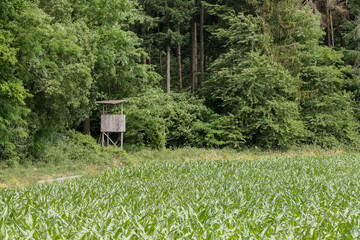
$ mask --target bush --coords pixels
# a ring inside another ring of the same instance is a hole
[[[206,119],[210,119],[212,112],[203,103],[203,101],[196,98],[187,93],[176,93],[166,94],[158,89],[151,89],[135,98],[131,98],[125,110],[127,117],[127,124],[126,141],[129,143],[161,149],[168,147],[193,146],[202,146],[206,145],[205,140],[205,136],[209,126],[206,122]]]
[[[37,160],[42,162],[55,164],[55,165],[72,163],[76,163],[100,165],[111,165],[115,162],[126,164],[131,164],[131,159],[128,158],[125,152],[118,148],[113,146],[103,147],[96,142],[96,140],[89,135],[84,135],[73,130],[66,131],[68,132],[54,134],[51,140],[45,144],[44,150]]]
[[[239,127],[240,123],[238,119],[234,115],[230,114],[226,115],[222,115],[214,114],[209,124],[209,126],[206,130],[205,142],[207,146],[214,147],[229,147],[235,149],[239,149],[245,146],[246,140],[243,134],[244,132],[243,128]]]

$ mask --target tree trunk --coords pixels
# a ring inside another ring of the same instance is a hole
[[[171,60],[170,51],[170,47],[169,43],[167,47],[166,60],[166,81],[167,91],[165,92],[170,93],[170,70]]]
[[[141,64],[146,64],[147,63],[146,56],[144,53],[141,58]],[[145,50],[145,49],[144,48],[144,50]]]
[[[159,68],[160,72],[160,75],[163,76],[163,69],[162,56],[162,52],[160,48],[159,51],[159,64],[160,70]]]
[[[108,95],[111,95],[112,82],[110,78],[109,77],[108,84]]]
[[[198,71],[197,62],[197,29],[196,16],[194,13],[194,15],[191,22],[191,70],[192,94],[195,94],[195,92],[197,84],[197,69]],[[195,6],[193,7],[196,7],[196,0],[195,1]]]
[[[163,78],[163,72],[162,53],[161,49],[159,47],[159,68],[161,79],[161,88],[165,87],[164,86],[163,81],[164,83]]]
[[[166,89],[167,89],[166,91],[169,95],[170,91],[170,84],[171,72],[170,74],[171,68],[170,70],[171,64],[170,46],[170,44],[169,40],[167,44],[166,59]],[[168,34],[170,29],[169,22],[169,18],[167,21],[167,32]]]
[[[264,9],[263,8],[263,7],[260,8],[261,12],[261,16],[262,20],[261,25],[261,34],[264,34],[265,32],[266,27],[265,22],[266,24],[266,20],[265,17],[266,19],[266,14]]]
[[[335,43],[334,38],[334,30],[333,23],[332,12],[330,9],[330,18],[329,16],[330,20],[331,32],[332,39],[331,37],[332,41],[332,46],[333,48],[335,44],[334,41]]]
[[[204,6],[201,2],[200,15],[200,69],[201,75],[200,86],[202,86],[203,85],[205,69],[205,56],[204,39]]]
[[[182,74],[182,66],[181,49],[181,44],[182,43],[178,42],[177,51],[178,70],[178,75],[179,89],[180,93],[183,89],[183,85]],[[181,29],[179,24],[178,26],[178,30],[179,36],[181,33]]]
[[[329,0],[326,0],[326,11],[327,27],[327,32],[328,42],[328,46],[331,47],[331,38],[330,23],[330,16],[329,11],[330,13],[329,6]]]
[[[161,88],[165,87],[164,86],[163,75],[163,69],[162,54],[161,47],[159,44],[159,68],[161,79]],[[158,26],[158,33],[160,33],[160,29]]]
[[[148,64],[151,65],[152,64],[151,59],[151,51],[149,48],[148,52],[148,56],[149,60],[148,58]]]
[[[84,120],[83,123],[83,134],[88,135],[90,134],[90,118],[88,118]]]

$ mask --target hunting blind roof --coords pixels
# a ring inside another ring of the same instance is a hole
[[[128,100],[106,100],[104,101],[96,101],[96,103],[101,104],[109,104],[114,105],[122,103],[128,102]]]

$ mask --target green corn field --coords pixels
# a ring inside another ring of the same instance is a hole
[[[253,161],[218,161],[168,162],[144,164],[134,167],[119,168],[107,171],[99,177],[78,179],[56,184],[39,185],[28,188],[0,190],[0,239],[356,239],[360,238],[360,158],[357,154],[348,156],[284,157]]]

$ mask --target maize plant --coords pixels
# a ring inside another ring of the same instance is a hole
[[[95,178],[83,178],[56,184],[39,185],[28,188],[12,189],[4,189],[0,191],[0,239],[356,239],[360,238],[360,156],[356,155],[341,156],[295,157],[283,157],[252,161],[207,161],[154,163],[110,170]]]

